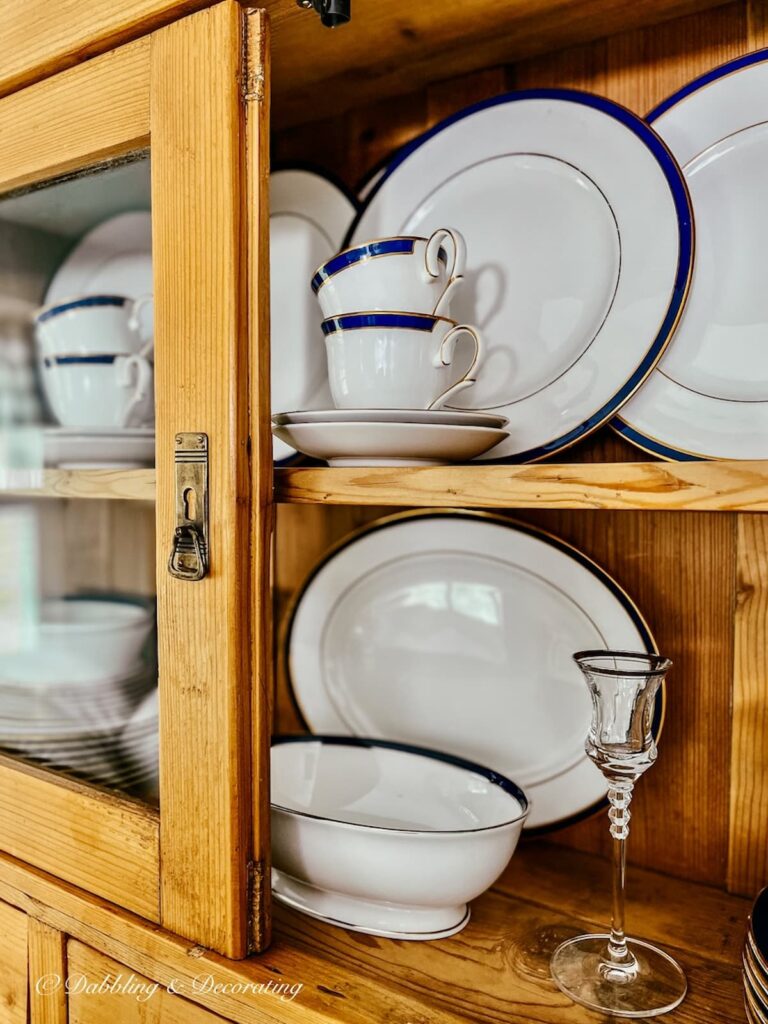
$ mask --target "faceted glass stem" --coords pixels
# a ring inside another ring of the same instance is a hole
[[[626,845],[628,840],[630,815],[629,806],[633,792],[632,783],[623,783],[609,789],[610,812],[609,810],[610,830],[613,840],[613,910],[611,931],[607,949],[608,959],[601,965],[600,972],[606,979],[616,983],[632,980],[637,973],[637,962],[627,945],[625,929],[626,855]]]

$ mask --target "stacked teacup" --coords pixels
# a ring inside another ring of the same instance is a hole
[[[107,433],[127,428],[148,426],[154,419],[152,343],[141,313],[152,300],[152,296],[143,296],[135,300],[121,295],[96,294],[78,297],[41,308],[34,315],[40,374],[44,393],[53,416],[63,427],[99,429]]]
[[[478,329],[449,318],[451,298],[462,284],[467,253],[463,237],[455,229],[439,228],[429,237],[394,237],[370,241],[338,254],[320,267],[311,282],[323,314],[322,329],[326,345],[330,391],[336,410],[311,410],[277,414],[273,419],[275,434],[299,450],[337,465],[384,464],[396,465],[466,461],[488,451],[506,436],[506,418],[485,412],[451,409],[446,406],[475,382],[484,351]],[[460,342],[464,365],[458,370],[457,346]]]

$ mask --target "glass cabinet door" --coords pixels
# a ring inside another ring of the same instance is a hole
[[[267,123],[264,16],[227,1],[0,100],[0,570],[0,849],[229,956],[240,957],[268,942],[268,759],[269,661],[265,650],[271,490],[267,402],[268,345],[265,295]]]

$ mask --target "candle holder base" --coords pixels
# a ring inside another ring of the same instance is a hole
[[[641,940],[627,939],[629,957],[627,970],[623,971],[621,963],[612,963],[608,953],[609,934],[591,934],[577,937],[562,943],[553,954],[551,965],[552,977],[558,987],[575,1002],[594,1010],[625,1018],[648,1018],[666,1013],[676,1008],[684,999],[687,989],[686,979],[679,965],[665,952]]]

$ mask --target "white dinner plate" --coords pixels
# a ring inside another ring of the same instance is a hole
[[[125,428],[118,431],[108,432],[98,428],[76,428],[50,427],[43,430],[44,456],[45,466],[64,468],[134,468],[154,465],[155,455],[155,432],[153,427],[137,428]]]
[[[410,743],[461,756],[513,778],[533,801],[526,829],[541,829],[564,825],[600,807],[608,790],[602,774],[588,759],[583,748],[591,717],[590,696],[572,656],[577,650],[604,648],[655,652],[655,643],[636,606],[612,578],[578,550],[529,526],[483,514],[412,512],[388,517],[345,540],[314,571],[297,598],[285,643],[289,681],[300,711],[312,732],[372,737]],[[660,729],[664,696],[658,699],[654,732]]]
[[[765,240],[768,233],[768,188],[765,183],[768,158],[768,49],[727,63],[687,85],[648,115],[684,170],[696,219],[696,258],[689,298],[675,336],[658,366],[634,398],[622,410],[615,427],[629,440],[652,453],[675,461],[693,458],[768,459],[768,291],[765,280]]]
[[[501,429],[505,427],[507,420],[504,416],[472,411],[439,409],[434,410],[380,409],[328,409],[324,410],[285,412],[273,415],[272,420],[277,425],[306,423],[410,423],[479,426]]]
[[[386,235],[428,235],[442,226],[459,228],[467,240],[467,277],[451,308],[454,319],[479,326],[488,350],[474,387],[457,404],[497,411],[509,417],[509,440],[481,458],[520,462],[542,459],[576,442],[612,417],[650,372],[664,349],[684,302],[692,263],[692,224],[687,192],[677,164],[652,129],[630,112],[602,97],[566,90],[534,90],[497,97],[453,115],[400,152],[371,192],[350,235],[350,245]],[[456,380],[467,370],[466,361],[456,358]]]
[[[101,223],[84,236],[59,267],[46,292],[45,305],[88,294],[118,294],[133,298],[153,293],[151,214],[145,210],[120,214]]]
[[[270,235],[272,356],[271,363],[272,404],[274,410],[323,408],[332,404],[328,382],[326,356],[320,327],[322,315],[309,283],[319,266],[338,251],[356,211],[355,203],[336,185],[320,174],[305,170],[286,170],[275,171],[270,178]],[[296,456],[296,451],[282,440],[274,439],[275,462],[284,463]]]
[[[287,444],[309,456],[328,462],[332,466],[414,466],[468,461],[507,438],[506,432],[495,428],[433,423],[370,422],[273,424],[273,433]]]

